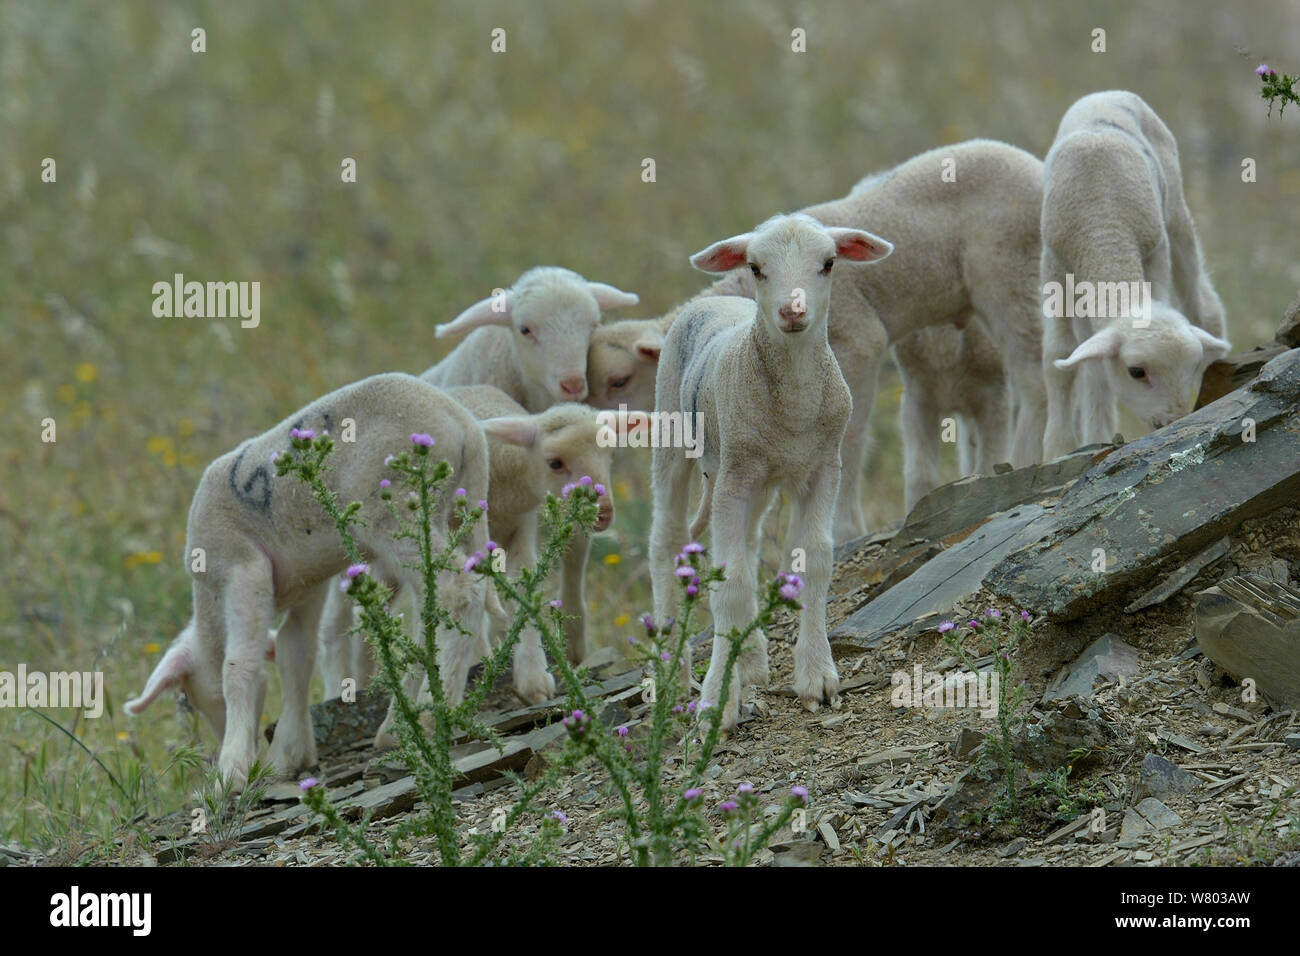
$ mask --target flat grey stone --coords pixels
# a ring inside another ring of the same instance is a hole
[[[1137,650],[1114,635],[1107,633],[1092,643],[1055,679],[1048,685],[1044,697],[1045,702],[1076,696],[1088,698],[1092,697],[1094,681],[1100,676],[1112,681],[1135,676],[1140,672],[1139,654]]]
[[[1135,792],[1135,797],[1140,800],[1150,797],[1162,798],[1167,796],[1185,794],[1200,785],[1200,779],[1182,770],[1170,761],[1153,752],[1148,752],[1143,760],[1139,773],[1139,779]]]
[[[1279,703],[1291,707],[1300,706],[1300,591],[1279,583],[1262,574],[1248,574],[1229,578],[1198,594],[1195,625],[1198,644],[1209,658],[1238,680],[1253,679],[1257,688]]]

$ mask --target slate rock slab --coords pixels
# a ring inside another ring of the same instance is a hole
[[[1170,761],[1152,752],[1147,752],[1140,767],[1138,783],[1134,791],[1135,798],[1140,801],[1148,797],[1161,798],[1188,793],[1200,785],[1200,779],[1182,770]]]
[[[1262,574],[1251,573],[1225,579],[1216,586],[1198,593],[1195,626],[1198,644],[1209,658],[1238,680],[1253,679],[1257,688],[1279,703],[1292,707],[1300,707],[1300,591]]]
[[[1095,641],[1049,684],[1044,695],[1044,701],[1049,702],[1073,696],[1088,698],[1092,696],[1094,681],[1101,676],[1111,681],[1136,676],[1140,670],[1138,650],[1109,632]]]
[[[1158,431],[1119,448],[1075,482],[1052,512],[1051,520],[1035,541],[1014,551],[987,574],[985,584],[1015,605],[1043,612],[1053,621],[1070,621],[1142,585],[1168,565],[1181,562],[1249,520],[1300,499],[1300,350],[1291,350],[1270,361],[1247,387],[1240,389]],[[1105,571],[1093,571],[1099,548],[1104,554]],[[1245,440],[1253,428],[1254,441]]]

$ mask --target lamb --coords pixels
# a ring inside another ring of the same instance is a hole
[[[307,703],[322,603],[349,559],[336,532],[305,484],[293,477],[275,477],[272,456],[287,451],[294,428],[319,434],[355,423],[355,442],[337,441],[326,478],[344,503],[360,499],[368,522],[355,528],[356,540],[378,578],[397,581],[416,595],[422,594],[416,543],[393,537],[394,523],[379,490],[387,455],[410,449],[413,433],[432,435],[437,453],[453,463],[453,480],[480,497],[488,488],[488,449],[482,430],[470,413],[441,391],[408,374],[380,374],[329,393],[261,435],[216,459],[202,476],[189,513],[186,554],[202,549],[203,564],[191,564],[194,615],[154,670],[141,694],[124,705],[128,714],[138,714],[166,689],[178,685],[222,740],[218,768],[233,787],[242,789],[257,754],[257,728],[266,688],[267,634],[277,614],[289,612],[276,637],[274,655],[281,678],[283,706],[267,759],[282,774],[315,764],[317,752]],[[462,620],[482,629],[486,622],[486,581],[455,569],[439,576],[439,597]],[[448,664],[442,675],[449,695],[455,694],[484,638],[450,632],[437,635]],[[445,544],[452,507],[448,494],[435,522],[434,534]],[[470,547],[484,547],[487,531],[480,522],[468,538]]]
[[[507,573],[514,577],[522,567],[536,563],[539,510],[548,491],[560,498],[566,485],[587,475],[602,490],[596,531],[606,530],[613,522],[614,506],[610,476],[616,435],[602,440],[597,413],[585,405],[566,403],[533,415],[493,385],[449,388],[446,393],[470,411],[480,423],[488,438],[490,467],[488,523],[490,538],[504,551]],[[360,638],[347,636],[352,617],[348,602],[330,597],[321,625],[320,645],[327,696],[338,696],[342,676],[357,675],[358,687],[371,670],[368,650]],[[561,567],[561,601],[566,613],[567,656],[576,665],[586,656],[585,623],[585,574],[590,544],[585,534],[571,540]],[[538,632],[530,626],[524,630],[514,656],[514,688],[529,704],[551,699],[555,694],[555,681],[548,671]]]
[[[592,335],[587,361],[587,373],[590,393],[586,401],[598,409],[617,409],[621,404],[630,409],[647,409],[653,406],[656,374],[667,325],[663,319],[626,319],[599,326]]]
[[[1006,461],[1010,434],[1011,410],[1002,357],[978,323],[960,327],[929,327],[901,339],[892,349],[904,384],[899,419],[904,448],[905,512],[910,513],[918,501],[941,483],[938,458],[943,416],[950,415],[956,420],[960,472],[964,475],[993,473],[994,464]]]
[[[843,450],[844,474],[836,509],[836,543],[866,533],[861,491],[871,411],[885,349],[918,329],[978,321],[1002,357],[1012,390],[1013,442],[1010,458],[1018,466],[1035,463],[1041,455],[1046,403],[1041,365],[1040,218],[1042,203],[1042,162],[1021,149],[993,140],[974,140],[925,152],[892,169],[866,178],[846,197],[802,210],[829,227],[854,227],[869,223],[890,237],[899,250],[886,261],[868,268],[850,262],[831,290],[828,340],[854,398]],[[745,270],[724,277],[659,320],[666,329],[685,310],[712,296],[757,296],[756,280]],[[638,381],[628,381],[625,393],[635,398]],[[625,363],[639,379],[645,372]]]
[[[636,305],[638,297],[603,283],[590,282],[571,270],[554,267],[538,267],[525,272],[506,293],[484,299],[464,311],[451,322],[436,326],[435,336],[441,338],[471,333],[448,356],[420,376],[431,384],[445,388],[466,385],[493,384],[531,412],[539,412],[558,402],[582,401],[588,394],[586,363],[590,339],[600,322],[602,309]]]
[[[1044,322],[1043,371],[1049,389],[1044,454],[1049,460],[1090,442],[1109,441],[1117,430],[1119,401],[1156,429],[1188,413],[1205,367],[1231,350],[1224,336],[1224,309],[1205,269],[1202,251],[1184,195],[1176,140],[1158,115],[1136,93],[1108,90],[1083,97],[1066,111],[1046,160],[1042,211]]]
[[[827,340],[827,318],[834,291],[830,275],[837,258],[865,263],[885,258],[893,245],[861,229],[828,228],[809,215],[795,214],[773,217],[752,232],[718,242],[691,257],[692,266],[716,274],[746,265],[756,281],[756,299],[708,296],[681,309],[664,343],[656,384],[656,411],[702,416],[703,451],[699,458],[706,496],[697,521],[712,520],[713,561],[727,566],[727,577],[712,603],[715,640],[701,699],[706,704],[718,702],[729,649],[724,635],[747,624],[757,613],[758,544],[763,514],[777,490],[790,492],[795,511],[790,542],[806,551],[807,581],[795,655],[795,691],[809,710],[838,698],[838,677],[826,635],[826,600],[832,568],[832,520],[841,472],[840,445],[852,411],[851,395]],[[692,461],[681,448],[655,447],[652,462],[653,517],[650,552],[655,621],[673,616],[677,597],[673,553],[684,544]],[[738,658],[738,676],[721,717],[724,730],[736,725],[743,688],[768,680],[766,637],[759,631]]]

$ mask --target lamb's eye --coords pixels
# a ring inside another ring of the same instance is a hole
[[[532,335],[531,327],[524,326],[520,328],[520,334],[526,337]]]
[[[764,278],[763,274],[760,268],[757,264],[751,263],[749,265],[751,272],[755,278],[760,280]]]
[[[564,467],[564,463],[562,459],[554,458],[548,460],[548,466],[554,471],[561,471]]]
[[[821,271],[821,275],[828,275],[831,271],[835,260],[833,258],[826,260]]]
[[[624,387],[628,384],[630,377],[622,377],[624,378],[614,379],[609,381],[609,389],[620,389]]]
[[[1131,378],[1138,380],[1144,379],[1146,376],[1146,370],[1142,367],[1128,367],[1128,372]]]

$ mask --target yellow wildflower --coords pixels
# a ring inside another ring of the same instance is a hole
[[[603,560],[605,564],[611,566],[618,565],[621,561],[621,557],[616,553],[606,554]]]
[[[74,373],[77,380],[83,383],[91,383],[95,381],[97,377],[97,367],[93,364],[88,362],[84,362],[77,365]]]

